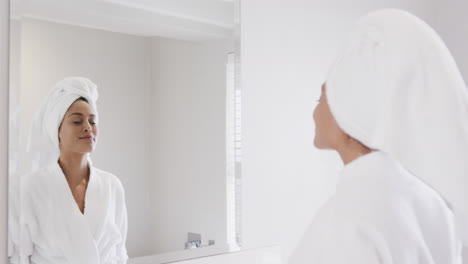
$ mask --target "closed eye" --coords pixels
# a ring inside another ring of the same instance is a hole
[[[73,123],[78,125],[79,124],[83,123],[80,121],[74,121]],[[91,125],[96,125],[96,123],[94,122],[90,122]]]

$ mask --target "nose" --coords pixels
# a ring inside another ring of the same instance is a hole
[[[86,128],[85,126],[85,131],[90,132],[92,129],[90,124],[88,122]]]
[[[316,121],[316,117],[317,107],[318,107],[317,105],[314,109],[313,114],[313,119],[315,123]]]

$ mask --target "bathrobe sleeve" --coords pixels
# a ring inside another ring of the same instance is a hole
[[[31,236],[30,223],[32,223],[29,216],[28,212],[23,208],[21,215],[15,221],[12,225],[15,225],[16,234],[14,239],[10,241],[11,245],[11,252],[9,260],[11,264],[30,264],[30,257],[33,253],[33,242]]]
[[[348,222],[340,221],[342,218],[337,211],[333,201],[329,201],[320,211],[313,223],[306,232],[295,251],[291,255],[288,264],[356,264],[360,263],[371,264],[382,264],[376,244],[372,236],[367,233],[367,230],[357,228],[355,224]]]
[[[120,242],[117,244],[116,255],[118,264],[127,264],[128,256],[125,243],[127,235],[128,225],[127,214],[127,210],[125,200],[125,192],[123,186],[119,180],[117,184],[116,203],[116,209],[117,207],[116,216],[116,224],[120,230],[121,238]]]
[[[19,215],[18,210],[19,212],[18,203],[18,190],[10,191],[15,186],[11,186],[9,194],[8,223],[8,251],[9,263],[16,264],[14,263],[19,263]]]
[[[333,264],[365,263],[366,264],[384,264],[381,261],[378,253],[372,242],[366,239],[358,237],[349,238],[346,242],[350,244],[345,245],[330,245],[330,243],[326,249],[325,247],[323,252],[320,252],[321,256],[317,258],[312,258],[310,263]],[[326,252],[326,254],[322,253]]]
[[[368,154],[345,167],[334,195],[318,212],[314,220],[299,244],[299,250],[292,255],[297,261],[290,264],[403,264],[447,264],[461,264],[461,245],[455,227],[454,215],[446,203],[434,190],[405,170],[386,154],[377,152],[373,154]]]
[[[19,262],[18,257],[19,256],[17,252],[17,247],[11,239],[11,233],[9,230],[8,239],[8,251],[9,263],[14,264]]]
[[[22,223],[20,227],[20,244],[18,249],[19,253],[19,263],[22,264],[30,264],[30,257],[33,253],[33,243],[31,238],[29,225],[26,223]]]
[[[30,223],[32,218],[30,209],[30,197],[27,195],[22,195],[20,199],[20,190],[16,188],[14,192],[10,194],[11,199],[10,203],[9,234],[9,262],[12,264],[30,264],[30,257],[33,252],[33,242],[31,236]]]
[[[9,263],[12,264],[30,264],[30,263],[29,259],[32,254],[33,250],[33,246],[26,224],[25,226],[21,226],[21,231],[19,237],[19,243],[11,242],[11,251],[9,255]]]

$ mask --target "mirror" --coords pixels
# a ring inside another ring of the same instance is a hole
[[[98,0],[76,1],[52,0],[11,0],[10,58],[10,87],[9,192],[10,202],[9,253],[12,257],[20,251],[22,223],[40,218],[42,222],[28,233],[33,245],[31,259],[57,254],[64,258],[80,259],[80,255],[69,257],[66,244],[91,231],[91,235],[81,252],[96,250],[100,258],[119,257],[118,249],[104,249],[115,237],[106,237],[106,228],[113,230],[117,237],[122,236],[123,215],[118,223],[109,224],[101,219],[123,213],[108,204],[97,206],[102,200],[97,190],[91,191],[93,174],[99,179],[99,173],[90,171],[87,187],[81,194],[84,210],[80,212],[80,196],[72,191],[72,184],[63,180],[67,174],[63,164],[54,164],[63,170],[57,186],[53,180],[36,181],[38,192],[47,194],[36,196],[23,187],[33,169],[34,158],[26,151],[32,122],[50,88],[68,76],[79,76],[87,78],[96,84],[99,95],[97,102],[99,139],[90,155],[93,167],[113,175],[122,183],[128,223],[125,244],[130,264],[149,260],[160,263],[238,250],[241,240],[239,215],[241,154],[239,64],[239,1],[219,0]],[[38,216],[22,216],[25,203],[31,200],[35,203],[34,214],[53,213],[46,217]],[[57,252],[49,252],[34,242],[45,237],[46,243],[57,243],[60,247]],[[77,229],[89,226],[89,230],[72,231],[66,240],[60,240],[68,231],[66,221],[77,222]],[[56,219],[57,215],[65,214],[72,209],[70,218]]]

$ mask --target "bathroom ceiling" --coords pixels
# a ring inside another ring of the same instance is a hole
[[[234,11],[235,5],[234,0],[11,0],[11,18],[18,19],[25,17],[106,30],[142,36],[159,36],[178,39],[202,41],[216,39],[224,39],[232,37],[234,25]]]

